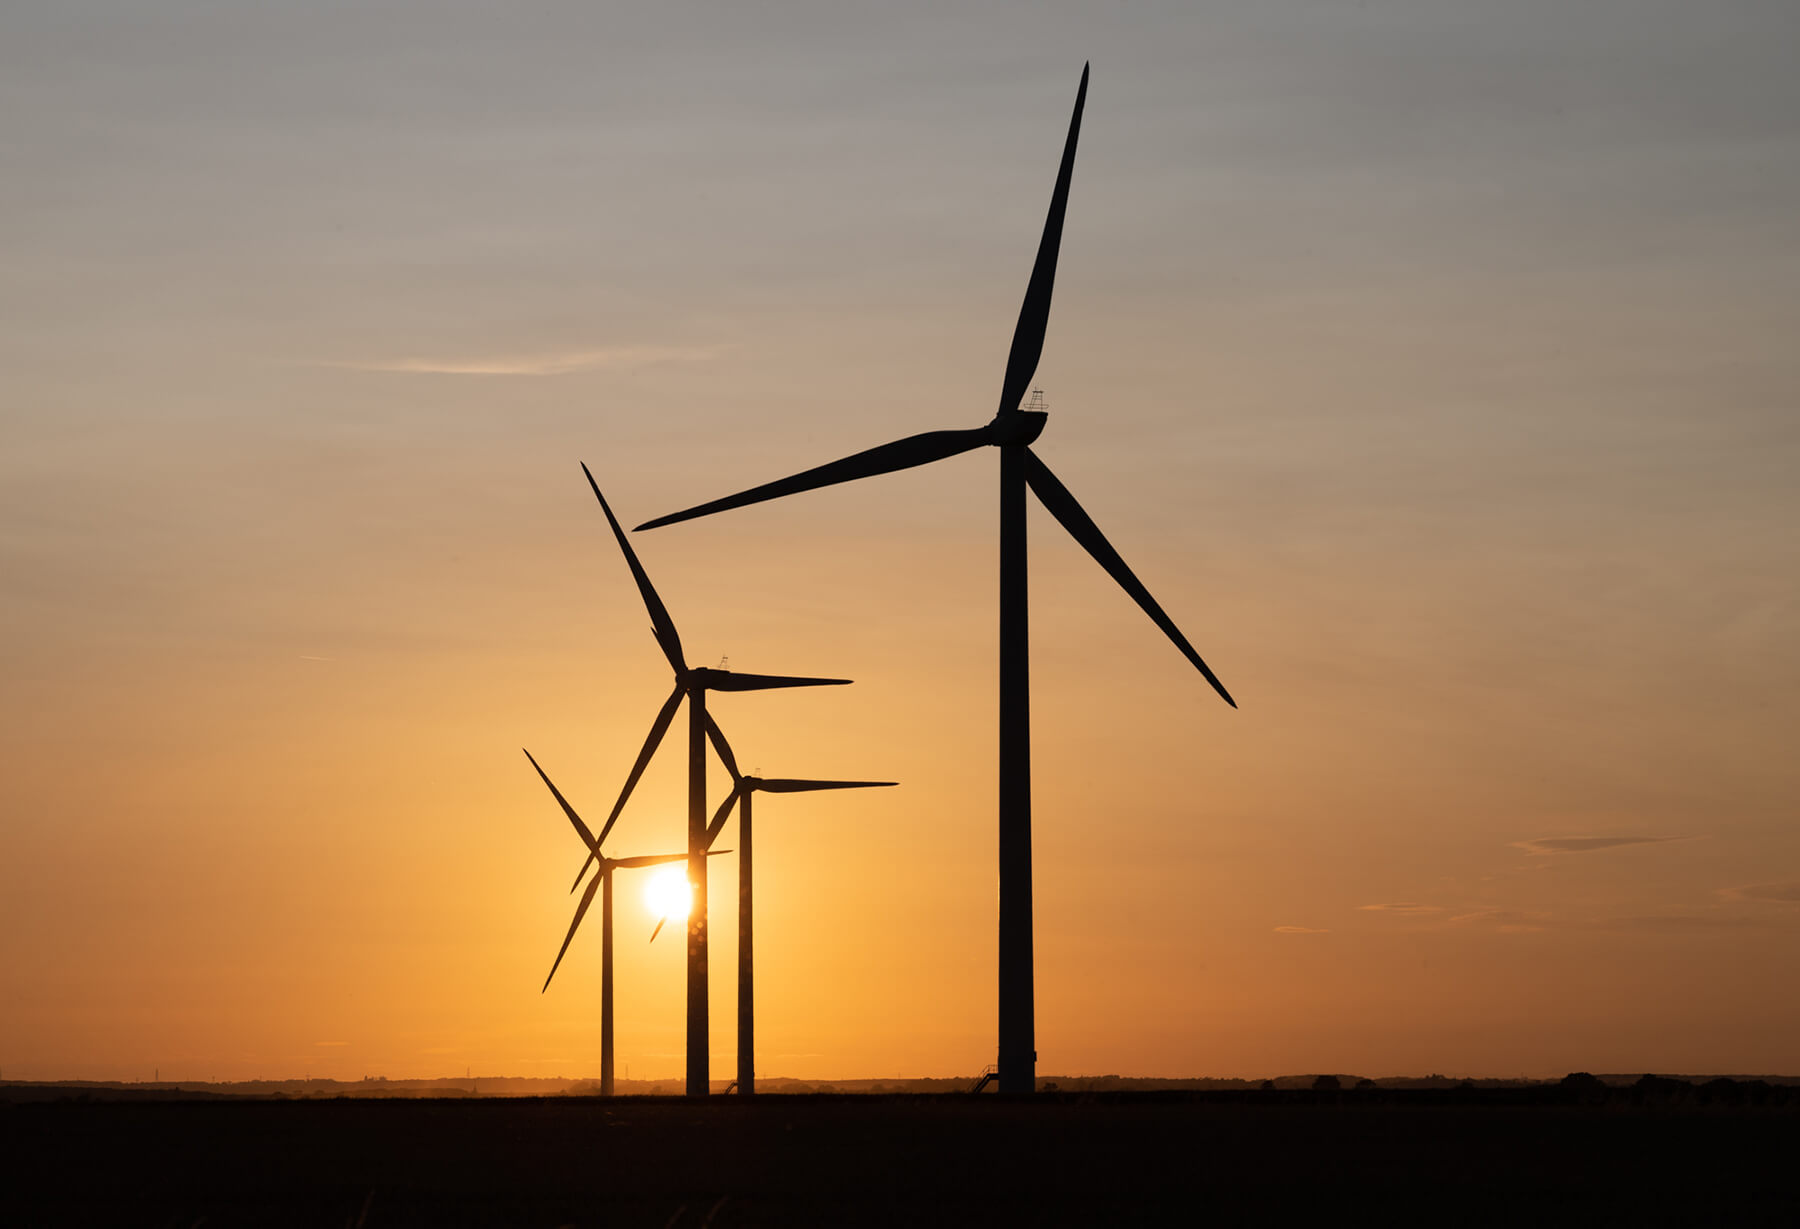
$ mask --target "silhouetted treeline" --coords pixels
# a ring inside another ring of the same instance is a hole
[[[1578,1103],[1687,1106],[1698,1107],[1800,1107],[1800,1085],[1791,1077],[1767,1077],[1745,1078],[1715,1077],[1707,1079],[1665,1077],[1647,1073],[1627,1085],[1584,1072],[1567,1075],[1557,1088]]]
[[[1272,1096],[1298,1102],[1338,1099],[1348,1102],[1381,1100],[1398,1104],[1447,1100],[1525,1104],[1638,1105],[1800,1108],[1800,1076],[1725,1077],[1594,1074],[1577,1071],[1557,1080],[1459,1078],[1441,1075],[1375,1078],[1336,1073],[1282,1076],[1264,1080],[1136,1077],[1113,1075],[1039,1078],[1039,1092],[1060,1095],[1195,1094],[1234,1100]],[[372,1076],[359,1081],[314,1080],[207,1082],[12,1081],[0,1083],[0,1102],[59,1100],[144,1100],[393,1098],[598,1097],[597,1079],[494,1077],[401,1081]],[[913,1096],[967,1094],[977,1077],[907,1079],[814,1081],[780,1078],[758,1080],[759,1094]],[[679,1077],[662,1080],[618,1080],[616,1087],[621,1096],[679,1097],[685,1089]],[[713,1081],[715,1095],[726,1092],[728,1081]]]

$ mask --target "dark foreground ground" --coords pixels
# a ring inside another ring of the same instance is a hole
[[[1270,1223],[1800,1225],[1800,1106],[1562,1097],[1336,1093],[1062,1094],[1017,1101],[988,1096],[777,1096],[692,1103],[669,1099],[35,1101],[0,1104],[0,1224],[195,1226],[647,1226],[1040,1224],[1058,1225]]]

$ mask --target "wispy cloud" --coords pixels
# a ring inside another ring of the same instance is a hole
[[[1400,903],[1382,903],[1359,906],[1359,911],[1381,912],[1403,915],[1425,915],[1443,912],[1442,907],[1408,902]]]
[[[1800,882],[1758,884],[1722,889],[1720,894],[1730,899],[1785,903],[1800,903]]]
[[[1481,909],[1443,919],[1443,925],[1472,927],[1502,934],[1526,934],[1547,931],[1676,933],[1778,928],[1785,926],[1780,917],[1766,913],[1749,913],[1715,908],[1700,910],[1678,908],[1670,911],[1632,915],[1560,916],[1542,912],[1523,912],[1499,909]],[[1794,900],[1800,900],[1800,885],[1758,885],[1795,892]],[[1729,899],[1739,889],[1728,889],[1720,893]]]
[[[1678,841],[1685,838],[1676,837],[1616,836],[1609,837],[1545,838],[1516,842],[1512,846],[1533,854],[1557,854],[1580,853],[1637,845]]]
[[[350,1044],[344,1041],[315,1041],[313,1044],[320,1047],[344,1047]]]
[[[1329,929],[1311,928],[1299,926],[1284,925],[1273,927],[1274,932],[1281,934],[1322,934],[1329,933]]]
[[[1743,916],[1718,913],[1672,913],[1666,914],[1601,918],[1585,923],[1586,928],[1604,930],[1638,930],[1661,931],[1706,930],[1760,928],[1777,924],[1765,917]]]
[[[717,346],[627,345],[548,353],[459,357],[406,357],[390,359],[327,361],[316,365],[354,370],[414,374],[504,376],[551,376],[598,369],[625,369],[664,363],[703,362],[717,358],[724,348]]]
[[[1449,924],[1488,926],[1498,933],[1507,934],[1535,933],[1543,931],[1550,922],[1548,915],[1537,913],[1529,914],[1511,910],[1493,909],[1478,909],[1471,912],[1456,915],[1447,919]]]

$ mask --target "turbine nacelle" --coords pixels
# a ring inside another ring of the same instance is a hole
[[[987,427],[992,437],[992,443],[997,446],[1026,446],[1034,442],[1045,428],[1048,414],[1044,411],[1015,409],[997,414]]]

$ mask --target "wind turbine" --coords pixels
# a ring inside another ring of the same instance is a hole
[[[707,817],[705,804],[706,692],[730,692],[847,684],[847,679],[746,674],[686,665],[677,629],[585,463],[582,468],[628,564],[651,619],[654,637],[675,672],[674,688],[659,711],[602,832],[602,840],[618,816],[668,728],[684,696],[689,700],[688,876],[693,889],[693,900],[687,923],[687,1038],[686,1093],[692,1097],[709,1094],[709,1029],[707,943]],[[587,871],[585,862],[575,882]],[[589,857],[597,856],[598,840]]]
[[[916,435],[639,525],[644,530],[834,484],[928,464],[988,445],[1000,451],[999,735],[1000,923],[999,927],[998,1064],[1002,1092],[1030,1093],[1035,1086],[1031,860],[1026,498],[1027,486],[1065,529],[1138,604],[1229,705],[1237,706],[1227,690],[1065,487],[1029,448],[1047,423],[1045,412],[1018,408],[1041,356],[1088,77],[1085,64],[1041,241],[1015,329],[997,412],[985,426]]]
[[[717,724],[709,718],[708,731],[716,752],[733,780],[733,788],[715,814],[705,834],[709,846],[718,836],[734,804],[739,810],[738,871],[739,938],[738,955],[738,1090],[741,1096],[754,1094],[754,1015],[752,871],[753,851],[752,797],[757,792],[792,793],[894,786],[896,782],[765,778],[740,773],[734,754]]]
[[[618,869],[645,867],[685,860],[685,853],[613,859],[601,853],[600,846],[605,834],[597,839],[530,753],[525,750],[528,759],[565,813],[589,850],[589,862],[598,861],[599,871],[579,901],[573,920],[541,992],[546,991],[582,920],[592,903],[597,889],[602,889],[602,1021],[601,1094],[609,1097],[614,1095],[613,958],[613,872]]]

